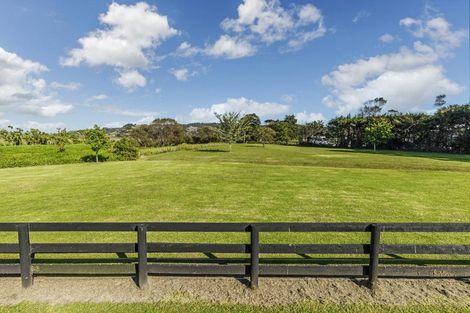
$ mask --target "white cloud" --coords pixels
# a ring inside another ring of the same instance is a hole
[[[446,78],[443,67],[439,63],[439,56],[431,47],[425,45],[420,42],[416,42],[413,50],[404,47],[397,53],[385,54],[359,60],[354,63],[340,65],[336,70],[322,77],[322,83],[326,86],[330,87],[332,94],[324,98],[323,102],[330,107],[337,109],[338,114],[349,114],[360,108],[365,101],[378,97],[383,97],[388,100],[387,107],[404,111],[412,111],[432,102],[437,94],[444,93],[450,95],[457,94],[462,91],[462,87]]]
[[[179,45],[176,51],[176,55],[186,57],[192,56],[200,52],[202,50],[196,47],[192,47],[191,44],[185,41]]]
[[[379,38],[380,41],[384,43],[389,43],[395,40],[395,37],[392,35],[387,33],[382,35]]]
[[[468,30],[461,29],[459,30],[453,31],[450,23],[442,17],[437,17],[426,20],[415,19],[408,17],[400,20],[400,24],[409,30],[412,34],[414,36],[418,38],[430,38],[433,42],[438,53],[444,56],[448,54],[450,50],[459,46],[468,35]]]
[[[162,88],[156,88],[155,91],[156,94],[160,94],[162,90],[160,89]]]
[[[216,57],[220,57],[228,59],[234,59],[246,57],[255,54],[256,48],[248,41],[244,39],[240,38],[232,37],[228,35],[222,35],[213,45],[206,47],[205,52],[208,55]]]
[[[190,121],[195,122],[212,122],[216,121],[215,113],[221,114],[229,112],[239,112],[243,114],[247,114],[254,113],[258,115],[262,118],[268,118],[278,116],[276,115],[287,113],[289,109],[289,105],[270,102],[265,102],[261,103],[244,97],[238,98],[228,98],[224,103],[214,104],[207,108],[196,108],[191,111],[190,116]]]
[[[99,19],[103,27],[92,32],[78,40],[81,47],[70,50],[67,58],[60,60],[63,66],[78,66],[82,63],[86,63],[92,66],[106,65],[116,67],[122,76],[116,81],[125,88],[143,87],[146,82],[144,77],[135,70],[139,68],[149,68],[152,62],[152,50],[169,38],[176,35],[178,31],[169,26],[167,17],[159,14],[156,7],[143,2],[139,2],[133,5],[123,5],[113,2],[105,14],[100,14]]]
[[[81,86],[81,84],[76,82],[62,83],[57,82],[53,82],[49,85],[54,89],[62,89],[74,91],[79,89]]]
[[[278,0],[245,0],[238,7],[238,14],[237,18],[227,18],[222,21],[221,26],[227,33],[222,35],[215,43],[207,46],[203,51],[206,54],[212,56],[233,59],[251,56],[256,54],[258,44],[268,45],[278,42],[284,42],[284,47],[280,50],[287,51],[292,51],[301,49],[305,44],[317,38],[324,36],[326,29],[324,25],[324,19],[319,9],[312,4],[308,4],[300,6],[292,6],[288,9],[284,8]]]
[[[286,36],[287,31],[294,28],[294,19],[292,15],[282,7],[279,1],[261,0],[245,0],[238,8],[238,18],[234,19],[226,19],[222,22],[222,26],[225,30],[239,33],[247,31],[258,36],[263,41],[267,43],[272,43],[276,41],[283,40]]]
[[[356,23],[363,19],[364,19],[370,16],[371,15],[370,12],[369,12],[365,10],[362,10],[358,12],[357,13],[353,19],[353,23]]]
[[[308,113],[305,111],[297,113],[294,114],[299,124],[304,124],[315,121],[324,121],[325,119],[324,115],[321,113]]]
[[[45,80],[39,77],[42,73],[48,71],[47,67],[39,63],[24,59],[13,53],[8,52],[0,47],[0,110],[3,108],[10,108],[20,112],[44,116],[54,116],[61,113],[69,112],[72,108],[72,106],[64,103],[50,94],[46,92],[47,84]]]
[[[427,44],[420,41],[414,42],[412,49],[403,46],[398,52],[379,55],[364,59],[360,59],[353,63],[339,65],[337,69],[322,77],[322,83],[330,88],[331,94],[324,98],[323,102],[328,106],[336,109],[337,114],[345,114],[352,113],[359,109],[365,101],[379,97],[385,97],[388,101],[385,109],[395,109],[403,111],[411,111],[422,110],[424,106],[432,103],[438,94],[456,95],[462,91],[463,87],[447,78],[445,74],[445,69],[441,63],[442,59],[451,55],[452,49],[458,47],[465,37],[463,29],[454,31],[449,23],[442,16],[423,21],[410,18],[400,19],[400,25],[404,26],[416,37],[426,40]]]
[[[190,75],[190,73],[188,69],[184,68],[179,68],[181,69],[171,69],[170,72],[177,80],[182,81],[186,81]]]
[[[142,75],[136,70],[126,70],[119,73],[120,75],[115,81],[117,84],[129,90],[133,90],[138,87],[144,87],[146,84],[146,78]]]

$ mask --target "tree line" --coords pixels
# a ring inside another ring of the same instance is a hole
[[[441,152],[470,153],[470,104],[445,106],[445,95],[441,95],[436,98],[437,111],[433,114],[419,113],[402,113],[392,109],[382,113],[382,108],[386,101],[382,98],[375,99],[365,104],[357,115],[340,116],[329,121],[324,130],[325,134],[334,146],[348,148],[365,148],[380,144],[381,149]]]
[[[172,118],[156,118],[152,123],[139,125],[129,124],[117,129],[107,129],[96,126],[92,129],[69,132],[64,129],[58,129],[56,133],[50,134],[34,129],[27,131],[9,126],[8,129],[0,130],[0,145],[16,145],[53,144],[57,146],[59,152],[64,152],[66,144],[77,143],[86,143],[91,146],[97,161],[99,150],[111,148],[121,154],[123,159],[133,159],[138,152],[137,147],[157,147],[178,145],[183,143],[194,144],[201,144],[217,142],[227,142],[230,150],[233,143],[259,143],[263,145],[271,143],[338,147],[345,148],[363,148],[444,152],[470,153],[470,104],[446,106],[445,95],[439,95],[434,103],[438,108],[434,114],[420,113],[404,113],[394,110],[382,111],[387,101],[384,97],[366,101],[357,114],[336,117],[327,122],[315,121],[300,125],[294,115],[287,115],[282,119],[268,119],[262,124],[260,118],[254,113],[244,115],[234,112],[215,114],[219,123],[182,125]],[[102,144],[95,144],[101,140]]]

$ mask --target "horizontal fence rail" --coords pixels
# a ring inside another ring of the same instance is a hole
[[[440,265],[425,264],[412,266],[401,264],[380,264],[380,254],[429,255],[470,255],[470,245],[381,244],[381,233],[425,232],[430,233],[444,232],[453,233],[470,233],[470,223],[165,223],[143,222],[139,223],[0,223],[0,232],[17,232],[19,242],[0,244],[0,254],[18,254],[18,261],[12,263],[6,262],[0,263],[0,275],[19,275],[24,288],[32,285],[34,275],[134,275],[140,288],[148,285],[148,275],[185,275],[249,277],[251,288],[258,288],[258,276],[341,277],[367,277],[371,288],[377,284],[378,277],[414,277],[418,278],[439,277],[465,278],[470,277],[470,260],[466,259],[456,265],[449,258],[440,260]],[[270,244],[260,242],[260,234],[271,232],[361,232],[370,233],[370,242],[366,244]],[[35,243],[30,240],[30,232],[132,232],[136,234],[136,241],[132,243]],[[251,234],[249,243],[232,244],[148,242],[148,232],[211,232],[230,233],[243,232]],[[260,254],[295,254],[305,256],[310,254],[325,255],[368,255],[368,262],[364,264],[344,265],[340,263],[323,265],[313,264],[299,264],[293,259],[274,259],[260,258]],[[36,262],[35,257],[39,254],[99,254],[112,253],[125,255],[119,258],[119,264],[114,264],[102,259],[94,259],[91,265],[76,259],[56,260],[52,259],[47,262]],[[249,254],[249,259],[217,258],[209,263],[207,258],[151,258],[148,253],[162,253]],[[132,258],[124,254],[135,253],[136,257]]]

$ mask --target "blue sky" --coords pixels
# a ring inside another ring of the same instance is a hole
[[[469,103],[469,4],[468,0],[436,1],[365,1],[328,0],[306,1],[245,0],[217,1],[209,0],[187,1],[182,0],[137,2],[133,1],[35,1],[3,0],[0,6],[0,126],[13,125],[25,128],[32,127],[53,131],[57,127],[76,129],[99,125],[118,126],[128,122],[143,123],[158,117],[173,117],[182,122],[213,121],[213,112],[240,111],[246,113],[256,112],[262,119],[282,117],[286,114],[295,114],[301,123],[355,112],[366,99],[383,96],[389,101],[386,107],[406,111],[432,111],[435,95],[442,93],[448,94],[448,103]]]

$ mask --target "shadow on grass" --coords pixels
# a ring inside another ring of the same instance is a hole
[[[425,158],[443,161],[454,161],[461,162],[470,163],[470,154],[456,154],[446,153],[424,152],[401,151],[389,150],[379,150],[374,152],[373,150],[367,150],[351,149],[339,148],[337,149],[330,149],[327,151],[338,153],[353,153],[373,155],[401,156],[406,157],[410,157]]]
[[[96,162],[96,156],[94,155],[88,155],[81,157],[81,159],[84,162]],[[98,161],[100,162],[104,162],[109,160],[109,158],[108,156],[98,155]]]
[[[214,153],[214,152],[221,153],[219,152],[224,153],[228,153],[231,151],[220,149],[199,149],[194,151],[201,152],[207,152]]]

